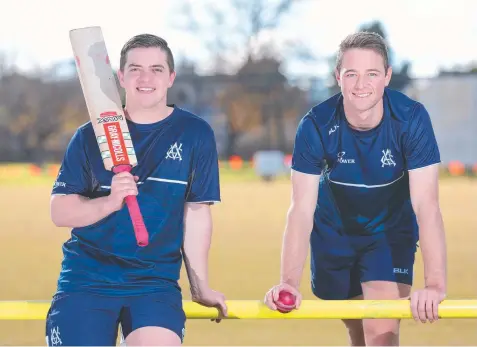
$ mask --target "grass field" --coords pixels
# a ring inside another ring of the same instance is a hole
[[[271,183],[258,182],[248,173],[244,179],[239,179],[229,172],[224,171],[222,186],[223,202],[213,208],[215,230],[210,258],[211,283],[214,288],[224,292],[229,299],[262,299],[265,292],[278,280],[281,241],[290,194],[290,183],[286,179]],[[61,259],[61,245],[69,236],[69,230],[57,228],[49,220],[49,194],[53,178],[37,177],[27,182],[18,175],[14,178],[0,178],[2,225],[0,234],[1,274],[0,300],[49,300],[55,288]],[[224,321],[218,325],[207,320],[187,322],[185,345],[347,345],[348,341],[342,323],[336,320],[284,321]],[[447,232],[449,261],[449,299],[477,298],[477,263],[473,254],[477,246],[477,181],[465,178],[450,178],[441,180],[441,203]],[[442,320],[437,323],[424,325],[407,320],[402,323],[402,334],[401,343],[405,345],[477,345],[477,320]],[[0,321],[0,345],[45,345],[44,321]],[[309,267],[306,266],[302,287],[305,299],[313,299],[309,286]],[[416,265],[416,285],[421,286],[424,280],[420,253]],[[182,282],[186,299],[190,298],[184,272]]]

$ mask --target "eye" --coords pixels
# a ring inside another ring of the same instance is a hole
[[[370,75],[368,76],[374,77],[378,76],[376,75],[378,74],[373,72],[368,74]]]

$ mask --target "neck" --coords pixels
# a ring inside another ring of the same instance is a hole
[[[376,105],[369,109],[364,111],[357,110],[350,106],[344,103],[344,108],[345,116],[350,126],[354,129],[362,131],[369,130],[374,128],[378,126],[382,119],[384,114],[383,104],[382,100],[376,104]]]
[[[143,124],[155,123],[160,121],[168,117],[173,111],[173,107],[170,107],[165,104],[159,104],[147,109],[127,102],[126,101],[125,110],[128,118],[132,121],[136,123]]]

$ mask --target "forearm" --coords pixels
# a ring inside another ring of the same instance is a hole
[[[185,222],[184,255],[184,262],[189,280],[191,293],[192,297],[200,297],[201,292],[205,289],[209,287],[208,276],[208,257],[211,241],[212,228],[210,222],[194,222],[190,220]]]
[[[71,194],[73,195],[53,196],[51,203],[51,218],[54,224],[59,227],[68,227],[72,228],[77,227],[82,227],[90,225],[104,218],[113,212],[114,212],[108,201],[108,197],[104,197],[93,199],[89,199],[79,195]]]
[[[310,233],[311,233],[313,226],[313,215],[309,213],[301,211],[293,207],[289,210],[286,230],[284,234],[281,261],[281,283],[286,283],[298,289],[302,280],[303,271],[309,248]]]
[[[434,286],[446,291],[447,277],[447,273],[446,266],[447,262],[446,251],[446,242],[443,222],[441,213],[438,207],[428,207],[419,212],[418,216],[418,220],[420,232],[420,246],[423,258],[424,266],[425,282],[426,286]]]

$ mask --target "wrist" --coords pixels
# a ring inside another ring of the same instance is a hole
[[[116,208],[114,203],[111,197],[111,195],[107,195],[109,196],[105,196],[103,201],[102,202],[101,206],[103,215],[108,215],[114,212],[116,212]]]
[[[447,287],[444,279],[429,279],[425,281],[425,287],[428,288],[437,290],[445,293],[447,289]]]
[[[284,284],[292,287],[298,290],[300,285],[299,281],[288,278],[281,278],[280,281],[280,285]]]
[[[429,289],[433,289],[438,291],[441,292],[446,293],[446,289],[447,289],[445,285],[443,284],[429,283],[428,285],[426,282],[425,288]]]
[[[195,284],[196,285],[191,285],[191,295],[192,299],[197,299],[203,297],[210,289],[208,285],[204,284],[199,285]]]

